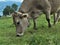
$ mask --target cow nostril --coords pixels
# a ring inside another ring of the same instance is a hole
[[[18,21],[17,24],[20,24]]]

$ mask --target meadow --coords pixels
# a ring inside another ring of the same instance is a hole
[[[41,15],[43,16],[39,16],[39,18],[37,20],[37,28],[39,29],[35,30],[33,28],[33,24],[32,20],[30,21],[31,23],[30,27],[25,30],[25,34],[21,37],[16,37],[16,32],[15,25],[13,23],[12,17],[0,17],[0,45],[60,45],[60,22],[59,22],[55,25],[53,25],[53,16],[51,16],[51,20],[52,26],[51,28],[48,28],[48,25],[46,20],[45,15]]]

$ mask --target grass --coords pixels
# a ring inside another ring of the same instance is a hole
[[[33,27],[33,23],[31,19],[31,25],[25,32],[24,36],[20,37],[16,37],[16,30],[14,25],[11,24],[13,24],[12,17],[11,18],[5,17],[1,17],[0,20],[0,45],[60,45],[60,25],[59,21],[57,25],[56,23],[56,25],[51,27],[52,28],[48,28],[47,22],[45,16],[41,15],[43,16],[40,16],[37,20],[37,26],[38,30],[34,30]],[[50,18],[52,18],[51,21],[53,24],[53,16]]]

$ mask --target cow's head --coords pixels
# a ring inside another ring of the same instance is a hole
[[[14,12],[13,15],[13,21],[16,27],[16,30],[17,36],[21,36],[25,33],[24,32],[29,25],[28,18],[28,14],[27,13],[23,14],[19,12]]]

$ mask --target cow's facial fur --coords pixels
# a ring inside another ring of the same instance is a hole
[[[29,24],[27,17],[28,19],[28,17],[26,13],[24,14],[17,12],[13,14],[13,18],[16,28],[17,35],[21,36],[22,34],[23,36],[24,30],[26,30],[26,29]]]

